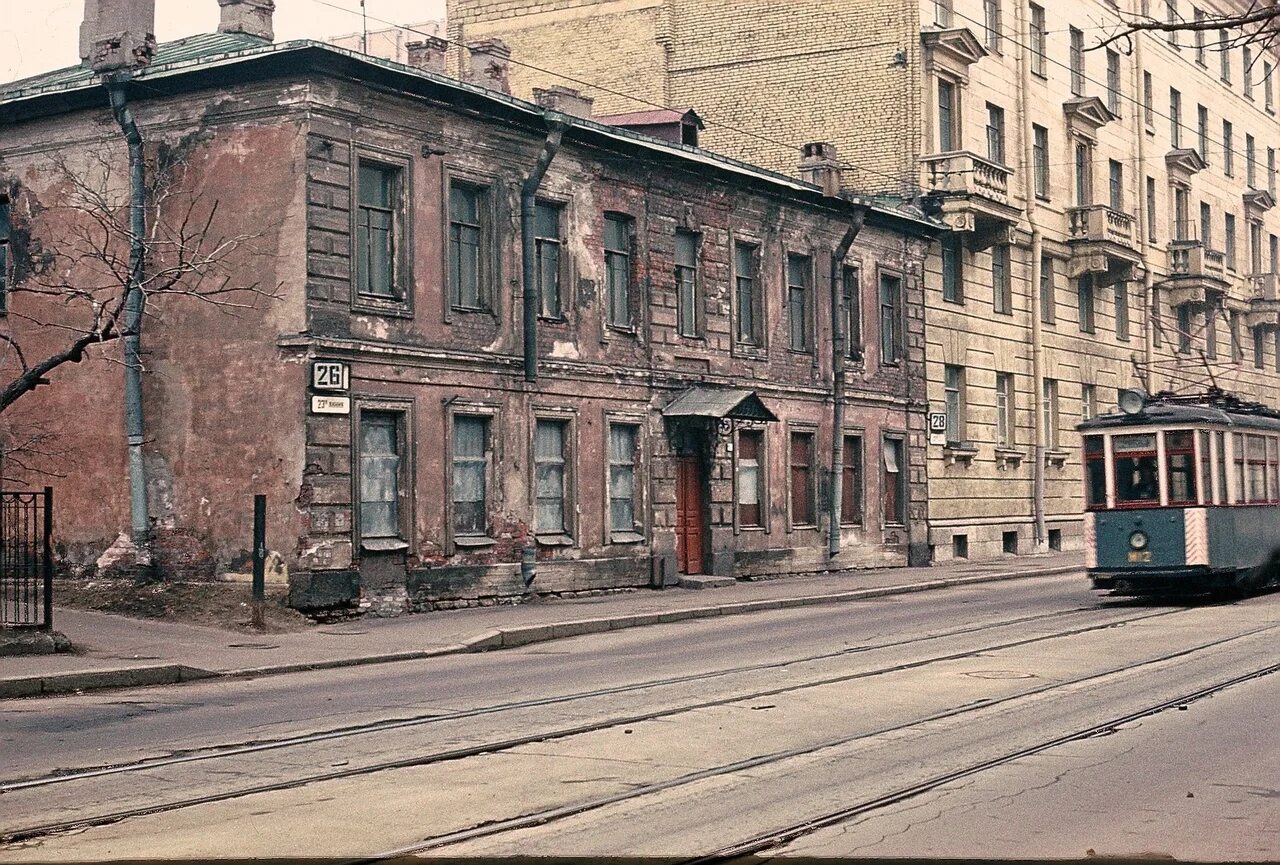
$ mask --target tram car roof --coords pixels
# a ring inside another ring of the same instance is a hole
[[[1080,423],[1076,428],[1083,433],[1099,432],[1130,427],[1161,426],[1204,426],[1261,429],[1280,432],[1280,412],[1260,405],[1229,400],[1220,403],[1210,402],[1165,401],[1154,397],[1144,405],[1141,411],[1133,414],[1118,412],[1102,415]]]

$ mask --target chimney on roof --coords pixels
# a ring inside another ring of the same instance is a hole
[[[405,47],[407,52],[407,64],[426,71],[443,74],[446,72],[446,54],[448,43],[445,39],[432,36],[428,36],[418,41],[408,42]]]
[[[257,37],[269,42],[274,41],[273,16],[275,8],[274,0],[217,0],[220,7],[220,22],[216,32],[227,34],[243,34]]]
[[[98,73],[142,67],[148,65],[154,53],[156,42],[154,34],[155,0],[85,0],[85,10],[79,34],[79,51],[82,62]]]
[[[592,97],[584,96],[579,90],[559,85],[554,85],[548,88],[533,88],[534,101],[544,108],[561,112],[561,113],[586,119],[591,119],[594,101]]]
[[[812,142],[802,146],[802,159],[799,169],[801,179],[820,187],[826,196],[839,196],[842,185],[841,169],[837,158],[835,145],[827,142]]]
[[[510,94],[509,73],[510,49],[501,39],[493,38],[468,43],[470,58],[470,70],[467,76],[468,81],[479,86]]]

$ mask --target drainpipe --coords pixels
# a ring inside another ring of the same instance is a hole
[[[124,389],[129,478],[132,538],[135,545],[141,549],[149,542],[150,528],[145,468],[143,460],[144,423],[140,351],[140,335],[145,300],[142,285],[145,261],[145,172],[142,137],[128,106],[125,80],[118,77],[108,80],[107,87],[112,111],[128,145],[130,173],[130,272],[124,312],[123,342],[124,348]],[[143,555],[149,562],[149,554],[143,551]]]
[[[829,557],[833,558],[840,552],[844,438],[843,433],[846,401],[845,388],[845,376],[848,336],[845,332],[846,316],[843,287],[843,262],[864,223],[866,211],[860,208],[856,213],[837,247],[833,252],[831,262],[832,354],[833,384],[833,437],[831,469],[828,487],[830,491],[828,550]]]
[[[548,113],[549,131],[538,159],[521,188],[521,228],[523,295],[523,353],[525,382],[537,381],[537,323],[540,310],[540,296],[536,271],[536,240],[535,236],[536,196],[544,176],[559,149],[563,134],[570,124],[565,116]]]
[[[1145,182],[1143,172],[1135,172],[1135,183],[1138,189],[1133,201],[1138,203],[1137,223],[1139,240],[1143,259],[1145,301],[1144,306],[1144,355],[1143,386],[1147,393],[1155,393],[1154,370],[1154,342],[1159,300],[1152,264],[1148,259],[1150,239],[1144,210]],[[1139,92],[1142,63],[1143,39],[1135,39],[1133,71],[1134,93]],[[1136,165],[1145,165],[1145,132],[1140,128],[1136,140]]]
[[[1033,451],[1033,519],[1035,544],[1039,551],[1045,548],[1047,539],[1045,458],[1049,433],[1044,424],[1043,396],[1045,356],[1040,288],[1042,273],[1043,243],[1041,230],[1036,218],[1037,201],[1034,192],[1033,130],[1028,109],[1028,94],[1031,88],[1030,69],[1031,40],[1023,3],[1014,5],[1022,48],[1018,56],[1020,83],[1019,100],[1022,117],[1022,154],[1020,174],[1023,180],[1025,207],[1031,238],[1031,298],[1033,401],[1033,411],[1035,443]]]

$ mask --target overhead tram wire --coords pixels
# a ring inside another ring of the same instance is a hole
[[[509,59],[511,64],[553,76],[558,79],[633,101],[638,104],[657,109],[677,111],[670,106],[533,64],[514,58]],[[716,120],[704,120],[704,124],[732,132],[796,152],[802,148],[798,145]],[[890,180],[918,193],[922,191],[915,179],[900,176],[866,166],[841,160],[840,165]],[[466,44],[373,15],[368,15],[369,20],[418,35],[439,39],[456,48],[466,48]],[[354,15],[361,15],[360,11],[328,0],[310,0],[310,2]]]

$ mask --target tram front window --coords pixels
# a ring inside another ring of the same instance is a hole
[[[1154,434],[1116,436],[1112,438],[1115,472],[1116,501],[1118,505],[1159,502],[1159,490],[1158,467]]]

